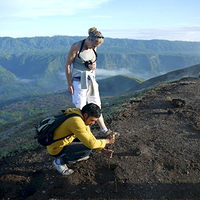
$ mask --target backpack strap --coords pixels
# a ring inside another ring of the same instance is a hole
[[[75,113],[70,113],[72,114],[64,115],[62,119],[61,121],[60,119],[60,124],[59,125],[58,124],[56,128],[64,122],[66,120],[71,117],[77,116],[82,117],[80,115]],[[71,134],[61,138],[59,138],[55,140],[53,140],[53,142],[57,142],[58,141],[66,138],[70,136],[75,135],[73,133]],[[55,128],[53,130],[53,128],[52,126],[53,131]]]
[[[80,50],[79,51],[78,56],[81,60],[79,53],[80,54],[81,51],[85,42],[85,39],[84,39],[81,44]],[[96,57],[96,61],[98,56],[97,54],[95,50],[95,49],[92,48],[93,51]]]

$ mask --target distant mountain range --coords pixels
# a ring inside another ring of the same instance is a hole
[[[185,77],[196,77],[200,76],[200,64],[198,65],[197,65],[182,69],[173,71],[147,80],[146,81],[139,79],[127,76],[119,75],[120,76],[115,76],[98,81],[99,85],[100,94],[102,97],[107,96],[112,96],[124,94],[142,90],[143,89],[147,89],[147,88],[155,86],[155,85],[168,82],[178,80]]]
[[[98,53],[117,54],[160,54],[191,54],[189,55],[195,54],[199,54],[200,42],[190,42],[178,41],[156,40],[143,40],[123,39],[119,39],[105,38],[104,42],[98,49]],[[76,36],[56,36],[52,37],[38,37],[22,38],[0,37],[0,51],[1,55],[25,53],[29,54],[36,53],[53,53],[61,52],[67,53],[72,44],[76,42],[85,38],[83,35],[82,37]]]
[[[164,83],[166,82],[178,80],[184,77],[196,77],[200,76],[200,64],[198,65],[197,65],[182,69],[170,72],[163,75],[152,78],[143,82],[142,83],[132,87],[133,88],[128,89],[125,91],[123,92],[126,93],[133,92],[144,89],[145,88],[151,87],[155,85],[160,83]]]
[[[14,98],[21,98],[28,95],[36,94],[46,92],[51,92],[63,90],[67,89],[67,82],[64,73],[64,66],[68,50],[73,43],[84,38],[85,37],[58,36],[53,37],[14,38],[6,37],[0,37],[0,102],[13,99]],[[200,42],[167,41],[165,40],[138,40],[105,38],[104,42],[98,49],[98,53],[97,68],[106,70],[106,74],[112,71],[118,72],[123,69],[127,73],[119,75],[127,75],[130,77],[135,77],[135,80],[146,80],[150,77],[154,77],[176,70],[199,64],[200,62]],[[102,95],[110,95],[105,84],[100,79],[99,81],[101,86],[100,88]],[[120,81],[115,82],[115,85],[124,81],[118,78]],[[114,86],[112,95],[118,93],[118,91],[114,91]],[[126,83],[129,85],[134,79],[129,79],[130,83]],[[122,92],[124,88],[119,84]],[[108,88],[112,88],[111,84]],[[127,88],[127,85],[123,87]]]

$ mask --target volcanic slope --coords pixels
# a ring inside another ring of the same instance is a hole
[[[70,166],[76,173],[69,176],[63,176],[59,174],[53,169],[52,164],[53,159],[49,156],[44,148],[39,148],[33,151],[30,150],[12,157],[3,159],[0,162],[1,167],[0,176],[0,195],[1,199],[27,199],[31,200],[36,199],[44,200],[51,199],[57,200],[64,199],[157,199],[200,199],[200,150],[199,146],[200,138],[200,78],[185,78],[177,81],[164,84],[145,93],[139,98],[127,97],[126,101],[123,103],[114,118],[107,121],[108,127],[121,134],[112,147],[114,151],[114,156],[110,162],[110,168],[108,168],[109,160],[104,155],[93,152],[89,160],[80,162]],[[99,130],[93,129],[94,134],[98,136]],[[104,113],[110,105],[103,107]]]

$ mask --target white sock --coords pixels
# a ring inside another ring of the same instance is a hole
[[[106,133],[108,131],[107,127],[105,127],[101,129],[101,132]]]

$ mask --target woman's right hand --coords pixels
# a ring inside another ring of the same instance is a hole
[[[89,69],[94,71],[96,68],[96,62],[92,62],[94,63],[88,65],[88,67]]]
[[[113,134],[114,135],[109,135],[106,139],[106,144],[113,144],[115,141],[115,135]]]
[[[68,92],[72,95],[74,93],[73,86],[68,86]]]

